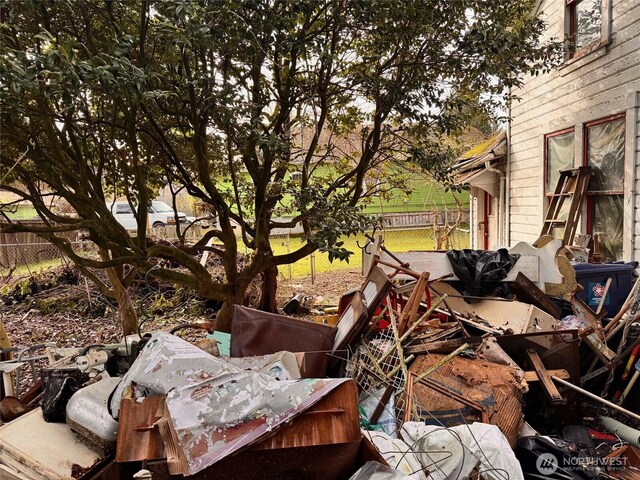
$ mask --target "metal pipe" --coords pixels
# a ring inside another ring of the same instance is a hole
[[[615,409],[626,415],[639,421],[640,421],[640,415],[634,413],[598,396],[566,381],[560,378],[555,376],[550,376],[553,380],[578,392],[611,408]]]
[[[640,370],[637,370],[632,377],[620,398],[620,405],[621,403],[621,406],[633,387],[640,376]],[[640,449],[640,445],[636,445],[639,447]]]

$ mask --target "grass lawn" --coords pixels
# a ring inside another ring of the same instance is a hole
[[[444,186],[431,179],[428,174],[420,173],[403,173],[407,178],[407,189],[411,192],[406,194],[398,189],[393,190],[389,198],[373,197],[363,210],[368,214],[389,213],[404,213],[428,211],[435,209],[441,211],[445,209],[453,209],[457,208],[453,193],[445,190]],[[455,194],[464,210],[469,208],[469,194],[466,190]],[[327,166],[323,166],[316,169],[314,176],[323,179],[331,178],[331,169]],[[230,180],[218,178],[217,182],[220,188],[231,195],[232,187]],[[281,208],[288,210],[294,199],[290,194],[286,194],[280,203]],[[292,213],[288,211],[281,216],[288,216]]]
[[[14,207],[10,209],[8,207],[5,212],[8,218],[12,220],[30,220],[38,217],[34,208],[30,206],[20,205],[21,206]]]
[[[308,276],[311,272],[311,262],[314,261],[314,269],[316,273],[341,269],[355,270],[359,271],[361,267],[361,255],[360,246],[364,246],[367,241],[363,235],[344,239],[345,248],[353,252],[348,263],[335,260],[332,264],[328,258],[328,253],[315,252],[312,259],[307,257],[291,265],[279,266],[280,274],[290,277]],[[427,228],[408,230],[388,230],[383,233],[385,247],[392,252],[405,252],[413,250],[426,250],[433,249],[435,245],[433,234],[431,230]],[[272,243],[275,254],[283,254],[301,247],[305,240],[301,237],[282,237],[272,238]],[[454,234],[453,244],[455,248],[460,249],[468,247],[468,233],[459,231]]]
[[[12,275],[15,277],[27,275],[49,269],[49,268],[56,267],[68,263],[61,259],[48,259],[50,260],[45,260],[35,263],[27,265],[23,265],[17,266],[15,270],[13,270]],[[0,266],[0,275],[4,276],[8,274],[11,270]]]

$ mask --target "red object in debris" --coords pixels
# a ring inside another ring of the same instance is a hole
[[[618,437],[614,435],[608,433],[597,431],[598,430],[588,428],[587,430],[589,435],[592,439],[594,439],[602,441],[619,441]]]

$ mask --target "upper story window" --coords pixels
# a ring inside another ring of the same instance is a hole
[[[571,58],[582,49],[598,41],[602,38],[602,0],[566,0],[568,17],[567,32],[569,40],[569,54]]]

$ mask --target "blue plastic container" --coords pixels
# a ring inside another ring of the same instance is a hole
[[[612,283],[605,298],[603,308],[607,313],[607,317],[613,317],[619,312],[633,286],[634,269],[638,266],[638,262],[630,262],[628,263],[592,264],[582,263],[574,264],[576,275],[577,283],[583,286],[583,290],[576,295],[581,299],[588,304],[594,311],[600,303],[608,277],[612,279]]]

